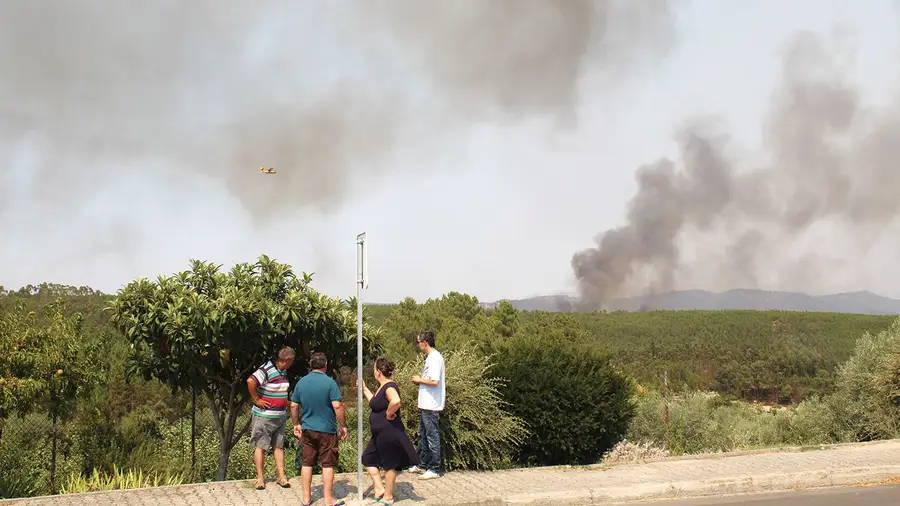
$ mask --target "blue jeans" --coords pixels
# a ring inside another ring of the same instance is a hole
[[[436,411],[420,410],[419,442],[419,446],[418,450],[422,468],[436,473],[440,473],[441,455],[441,445],[439,427],[440,412]]]

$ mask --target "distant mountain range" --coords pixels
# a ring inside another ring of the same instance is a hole
[[[718,293],[700,290],[673,291],[648,296],[617,299],[610,304],[608,310],[640,311],[645,310],[739,310],[776,310],[873,314],[900,314],[900,301],[866,291],[818,296],[795,292],[770,291],[746,289],[736,289]],[[528,310],[561,311],[567,312],[572,310],[575,299],[569,296],[551,295],[520,299],[508,299],[517,309]],[[483,304],[488,307],[494,306],[500,301]]]

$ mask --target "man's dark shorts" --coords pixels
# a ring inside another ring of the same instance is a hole
[[[314,467],[317,461],[324,468],[333,468],[337,466],[339,453],[338,435],[303,429],[302,432],[302,466],[307,467]]]

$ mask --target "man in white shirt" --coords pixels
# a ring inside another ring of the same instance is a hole
[[[435,339],[433,331],[425,331],[417,337],[417,346],[420,351],[425,354],[425,363],[423,372],[421,376],[415,376],[410,380],[418,386],[418,406],[420,413],[419,444],[418,449],[422,468],[415,466],[408,471],[415,473],[421,473],[420,479],[431,479],[439,477],[441,458],[441,445],[439,425],[440,413],[445,408],[445,364],[442,355],[435,348]]]

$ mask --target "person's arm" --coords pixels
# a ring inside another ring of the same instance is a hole
[[[363,381],[363,393],[367,401],[370,402],[373,396],[373,394],[369,389],[365,383]]]
[[[436,366],[434,360],[429,361],[426,357],[424,372],[422,376],[415,376],[410,380],[417,385],[422,384],[429,386],[435,387],[440,385],[440,372]]]
[[[388,408],[386,410],[386,418],[389,420],[393,420],[401,406],[401,402],[400,397],[397,391],[394,387],[389,387],[386,391],[386,396],[389,402]]]
[[[335,414],[339,429],[338,432],[341,440],[345,440],[347,438],[348,430],[346,426],[345,411],[340,391],[336,383],[332,382],[330,393],[330,397]]]
[[[258,386],[264,385],[267,380],[267,376],[264,370],[261,368],[256,371],[247,379],[248,390],[252,403],[262,409],[266,409],[270,407],[270,403],[260,398],[260,397],[257,391]]]
[[[348,430],[346,425],[344,404],[340,401],[332,401],[332,405],[334,409],[336,418],[339,426],[339,434],[341,440],[345,440],[347,438]]]
[[[293,432],[296,437],[302,441],[302,421],[301,406],[299,403],[299,382],[295,387],[291,395],[290,410],[290,414],[293,424]]]
[[[413,383],[419,384],[423,384],[429,386],[435,387],[440,385],[440,381],[435,379],[423,378],[416,375],[413,379]]]

